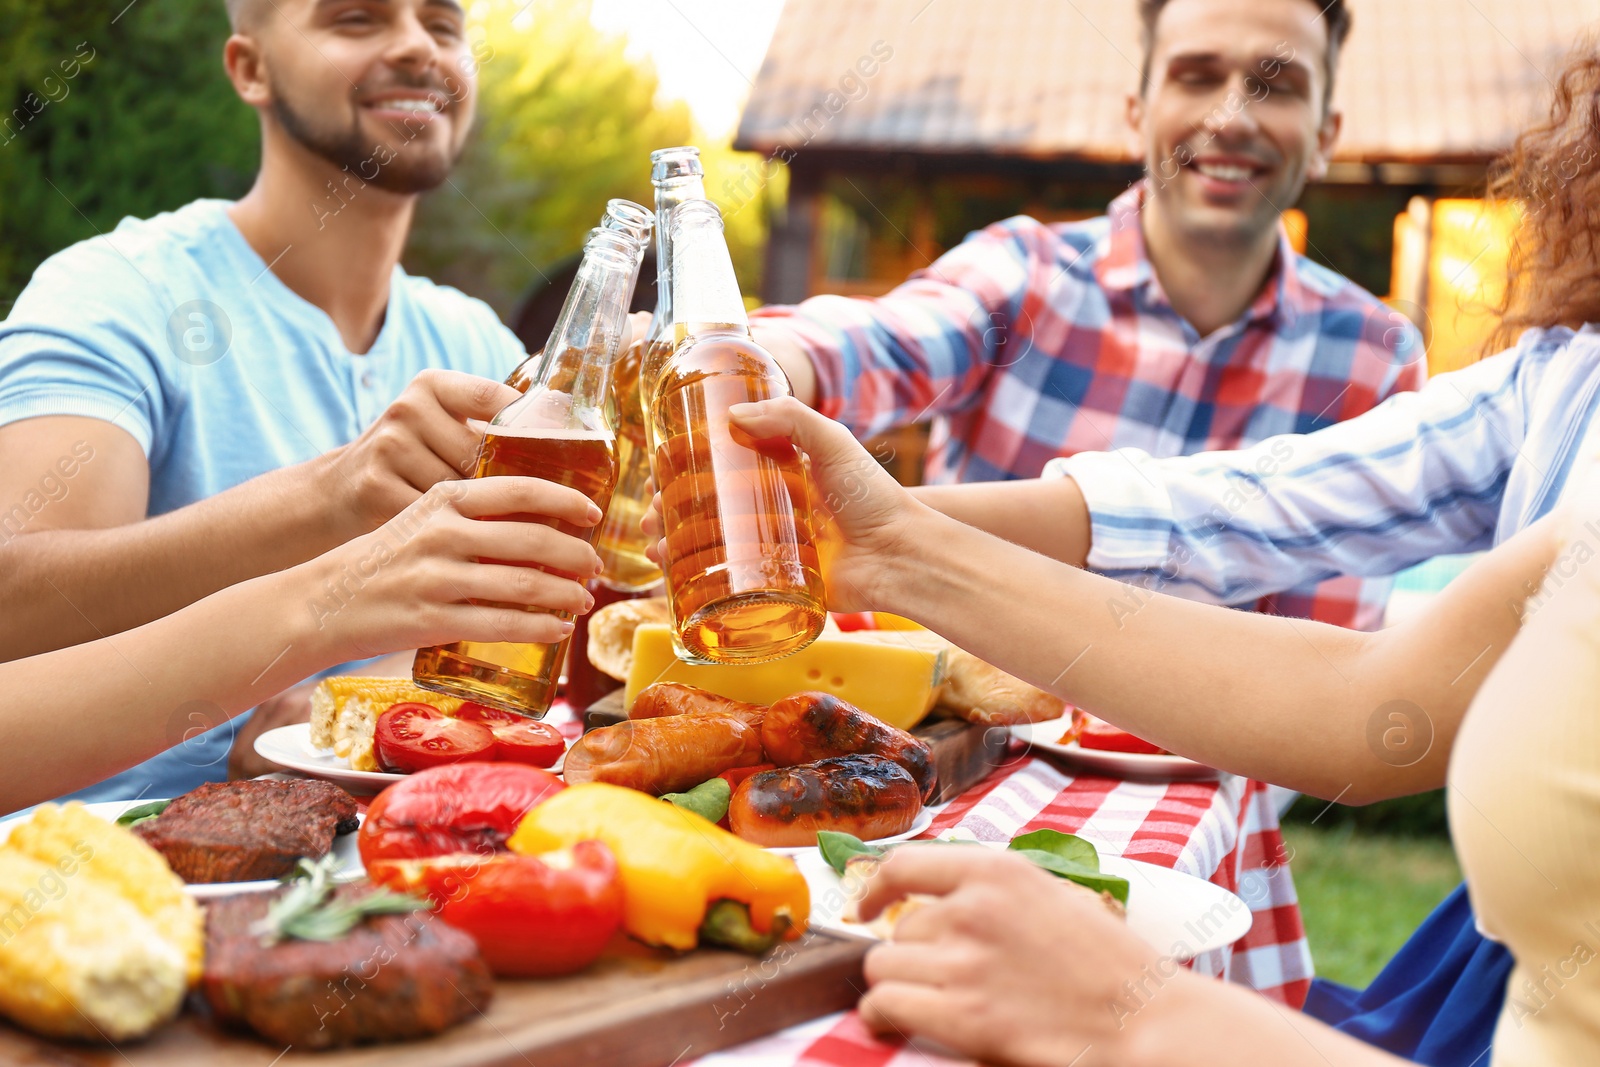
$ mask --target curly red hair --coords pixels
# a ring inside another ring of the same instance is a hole
[[[1488,190],[1491,199],[1519,202],[1523,210],[1521,225],[1510,250],[1506,291],[1498,312],[1502,321],[1488,340],[1488,353],[1511,347],[1525,328],[1563,325],[1575,328],[1589,322],[1600,323],[1600,165],[1600,42],[1592,38],[1577,47],[1558,78],[1548,119],[1517,137],[1513,149],[1491,169]]]

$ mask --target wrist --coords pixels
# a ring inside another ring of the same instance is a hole
[[[286,468],[282,472],[290,481],[288,489],[296,503],[304,509],[304,520],[324,551],[371,531],[363,516],[363,510],[353,485],[340,467],[348,446],[338,446],[309,461]]]
[[[882,546],[874,555],[866,592],[870,608],[922,621],[918,615],[925,615],[929,604],[937,600],[937,592],[931,587],[949,574],[945,567],[952,536],[966,528],[960,523],[913,499],[891,526]]]

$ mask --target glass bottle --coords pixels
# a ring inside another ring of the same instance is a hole
[[[639,243],[628,299],[631,306],[633,287],[637,282],[639,267],[655,218],[650,210],[634,202],[619,198],[608,201],[598,228],[628,234]],[[531,385],[544,352],[543,347],[523,360],[505,380],[505,384],[525,393]],[[555,330],[559,330],[561,324],[559,315]]]
[[[707,200],[689,200],[674,210],[671,226],[675,345],[655,381],[649,415],[665,537],[665,578],[680,655],[697,662],[756,663],[779,658],[807,646],[820,632],[825,620],[824,589],[813,536],[811,494],[802,455],[787,440],[756,440],[730,426],[727,411],[731,405],[791,394],[787,378],[772,356],[753,341],[724,236],[720,212]]]
[[[654,374],[673,350],[673,330],[670,219],[673,209],[688,199],[704,199],[703,170],[696,147],[686,146],[652,151],[652,181],[656,190],[657,306],[645,336],[636,340],[616,366],[615,385],[618,397],[618,480],[612,503],[595,543],[604,568],[600,581],[612,589],[631,592],[650,588],[661,580],[661,570],[645,555],[649,542],[639,525],[650,499],[644,489],[651,474],[651,453],[646,436],[649,376],[642,373],[648,361]]]
[[[637,267],[638,241],[628,233],[598,228],[591,232],[576,278],[527,392],[504,408],[487,427],[474,477],[505,475],[535,476],[577,489],[604,511],[616,479],[615,412],[610,382]],[[412,675],[418,686],[541,719],[553,701],[568,639],[550,645],[463,641],[417,651]],[[518,520],[540,522],[577,537],[592,539],[594,532],[538,515],[512,514],[486,521]]]

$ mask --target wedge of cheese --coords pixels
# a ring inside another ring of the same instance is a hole
[[[944,677],[946,653],[942,643],[932,634],[895,634],[904,641],[886,640],[884,634],[867,641],[852,633],[826,633],[797,653],[776,661],[753,665],[694,665],[682,663],[674,654],[668,625],[646,623],[635,629],[632,658],[624,693],[628,708],[642,689],[656,682],[680,682],[749,703],[769,704],[800,691],[818,691],[834,694],[886,723],[908,730],[931,710]]]

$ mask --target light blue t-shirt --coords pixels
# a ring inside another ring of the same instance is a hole
[[[328,315],[287,288],[227,218],[227,201],[203,200],[147,220],[124,219],[113,232],[73,245],[42,263],[0,327],[0,426],[35,416],[76,415],[108,420],[133,435],[150,464],[149,516],[172,511],[284,466],[306,461],[358,437],[423,368],[446,368],[500,380],[526,355],[520,343],[485,303],[395,268],[384,325],[369,353],[350,354]],[[173,708],[174,749],[75,795],[84,800],[114,800],[176,796],[208,780],[224,779],[229,744],[241,719],[201,734],[191,724],[206,721],[203,708]]]

